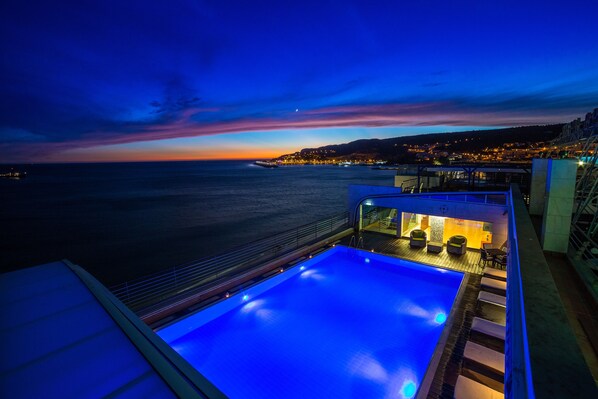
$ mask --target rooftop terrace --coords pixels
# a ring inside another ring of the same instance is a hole
[[[459,378],[466,377],[513,398],[595,397],[597,390],[589,370],[596,372],[594,340],[591,333],[594,305],[579,307],[586,297],[577,295],[584,286],[570,279],[565,258],[543,253],[520,192],[514,186],[511,191],[501,194],[506,201],[487,201],[497,193],[483,193],[470,197],[466,194],[419,195],[388,192],[370,197],[386,206],[414,206],[448,215],[468,215],[473,207],[491,213],[497,218],[508,217],[509,254],[507,263],[506,308],[480,303],[478,296],[484,278],[478,249],[469,249],[461,256],[410,248],[406,239],[363,231],[363,241],[352,239],[351,216],[345,215],[289,231],[284,235],[241,248],[228,254],[135,282],[136,292],[142,295],[156,288],[166,296],[166,301],[152,302],[152,308],[172,310],[173,303],[182,307],[159,316],[167,322],[226,298],[229,293],[257,283],[297,265],[304,259],[340,242],[360,246],[368,250],[469,273],[467,289],[455,311],[449,336],[435,376],[430,386],[430,396],[441,398],[455,396]],[[220,393],[195,370],[182,360],[123,304],[83,270],[65,262],[1,275],[2,308],[9,310],[0,331],[3,345],[3,373],[0,380],[2,391],[28,397],[43,389],[47,392],[61,392],[59,382],[73,378],[71,373],[51,365],[67,354],[73,370],[85,370],[91,377],[99,373],[88,369],[86,350],[100,351],[106,361],[95,365],[100,373],[114,368],[108,362],[125,354],[133,370],[141,370],[139,375],[127,381],[114,382],[115,375],[107,376],[110,392],[133,392],[144,387],[146,381],[178,396],[219,397]],[[504,378],[489,377],[465,359],[472,354],[468,341],[484,345],[504,356]],[[507,328],[502,340],[497,342],[476,333],[476,318],[485,319]],[[104,389],[105,385],[93,379],[80,379],[82,389]],[[124,301],[131,297],[130,286],[126,284],[116,289]],[[39,375],[39,381],[55,378],[47,384],[26,384],[23,380]],[[114,336],[101,346],[95,341],[107,331]],[[47,332],[38,343],[39,330]]]

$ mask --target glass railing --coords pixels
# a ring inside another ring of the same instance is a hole
[[[499,205],[506,205],[506,193],[496,192],[498,193],[458,193],[414,194],[423,199],[429,199],[445,201],[453,201],[475,203]]]
[[[324,239],[349,227],[348,211],[333,216],[242,245],[223,254],[206,258],[113,286],[111,290],[119,299],[135,312],[154,306],[172,297],[188,295],[223,280],[239,274],[297,249]]]

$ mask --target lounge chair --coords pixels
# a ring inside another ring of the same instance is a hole
[[[504,354],[493,350],[486,347],[470,341],[468,341],[465,347],[463,356],[464,358],[484,366],[497,375],[504,377],[505,369],[505,356]]]
[[[478,301],[481,301],[504,307],[506,307],[506,297],[488,292],[484,291],[480,291],[478,295]]]
[[[410,232],[410,246],[413,248],[422,248],[426,247],[427,237],[427,235],[425,231],[418,229],[416,229]]]
[[[507,271],[493,268],[490,268],[486,267],[483,272],[483,273],[485,277],[493,278],[498,280],[505,281],[507,280]]]
[[[460,374],[455,385],[454,396],[455,399],[504,399],[504,394],[466,377]]]
[[[507,282],[494,279],[495,278],[482,277],[481,281],[481,285],[482,289],[496,294],[502,295],[506,295]]]
[[[474,317],[472,324],[471,330],[505,341],[505,326],[477,317]]]
[[[453,254],[462,255],[466,253],[467,238],[460,235],[456,235],[449,238],[447,242],[447,252]]]

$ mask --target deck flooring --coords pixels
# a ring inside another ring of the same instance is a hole
[[[364,250],[369,250],[373,249],[375,252],[398,257],[409,260],[440,267],[475,274],[482,274],[483,267],[478,264],[480,258],[480,254],[479,250],[468,249],[466,253],[460,256],[447,253],[445,244],[441,253],[429,253],[426,248],[410,248],[408,239],[394,237],[389,235],[371,232],[362,232]],[[345,238],[340,242],[344,245],[349,245],[351,236]]]

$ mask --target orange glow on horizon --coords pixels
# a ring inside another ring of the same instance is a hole
[[[278,157],[282,155],[296,151],[295,149],[265,150],[223,150],[195,151],[157,150],[126,150],[120,149],[116,150],[96,149],[90,148],[85,150],[69,151],[57,154],[56,159],[52,157],[43,161],[52,162],[78,163],[109,162],[144,162],[167,161],[190,161],[213,160],[255,160],[270,159]]]

